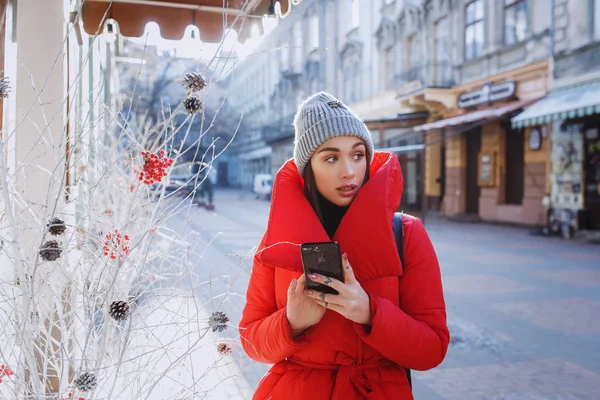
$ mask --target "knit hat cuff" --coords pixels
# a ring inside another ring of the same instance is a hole
[[[359,119],[354,116],[346,114],[321,119],[308,128],[297,137],[294,148],[294,157],[297,162],[297,166],[300,174],[303,175],[305,167],[318,147],[328,140],[336,137],[345,136],[355,136],[364,141],[367,148],[369,157],[368,162],[372,160],[374,150],[370,133],[365,124]]]

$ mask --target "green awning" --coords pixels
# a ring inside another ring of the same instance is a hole
[[[511,119],[512,125],[515,128],[544,124],[553,121],[588,116],[594,114],[600,114],[600,81],[559,89],[552,92],[542,99]]]

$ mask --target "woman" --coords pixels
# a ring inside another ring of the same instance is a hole
[[[406,266],[401,266],[392,226],[393,214],[399,207],[403,183],[399,162],[393,154],[374,151],[369,131],[361,120],[343,104],[329,94],[321,92],[308,98],[301,106],[294,120],[295,134],[294,159],[287,162],[279,171],[275,180],[268,226],[255,257],[240,327],[241,342],[246,353],[256,361],[274,364],[257,388],[253,399],[312,399],[413,399],[404,368],[427,370],[439,365],[445,357],[449,339],[439,265],[428,235],[418,219],[403,217]],[[338,291],[338,296],[307,291],[299,247],[301,243],[331,241],[339,242],[343,260],[345,283],[321,276],[310,276],[312,280],[329,285]]]

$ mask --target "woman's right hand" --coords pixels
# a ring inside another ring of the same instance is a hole
[[[325,313],[326,308],[318,304],[310,297],[304,293],[306,286],[306,278],[303,273],[298,280],[293,279],[289,286],[287,296],[287,304],[286,315],[290,325],[293,338],[299,335],[305,330],[319,322]]]

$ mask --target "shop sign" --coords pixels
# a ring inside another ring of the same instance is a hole
[[[457,104],[458,108],[467,108],[477,106],[477,105],[488,104],[498,101],[508,99],[515,96],[516,88],[516,81],[507,81],[495,84],[489,83],[484,84],[481,88],[468,92],[463,93],[458,96]]]
[[[541,149],[542,145],[542,134],[540,129],[541,128],[535,127],[530,131],[528,143],[529,145],[529,149],[533,151],[537,151]]]
[[[496,170],[495,167],[495,153],[487,151],[483,151],[479,153],[478,168],[478,180],[479,186],[484,187],[492,187],[496,186],[495,181]]]

